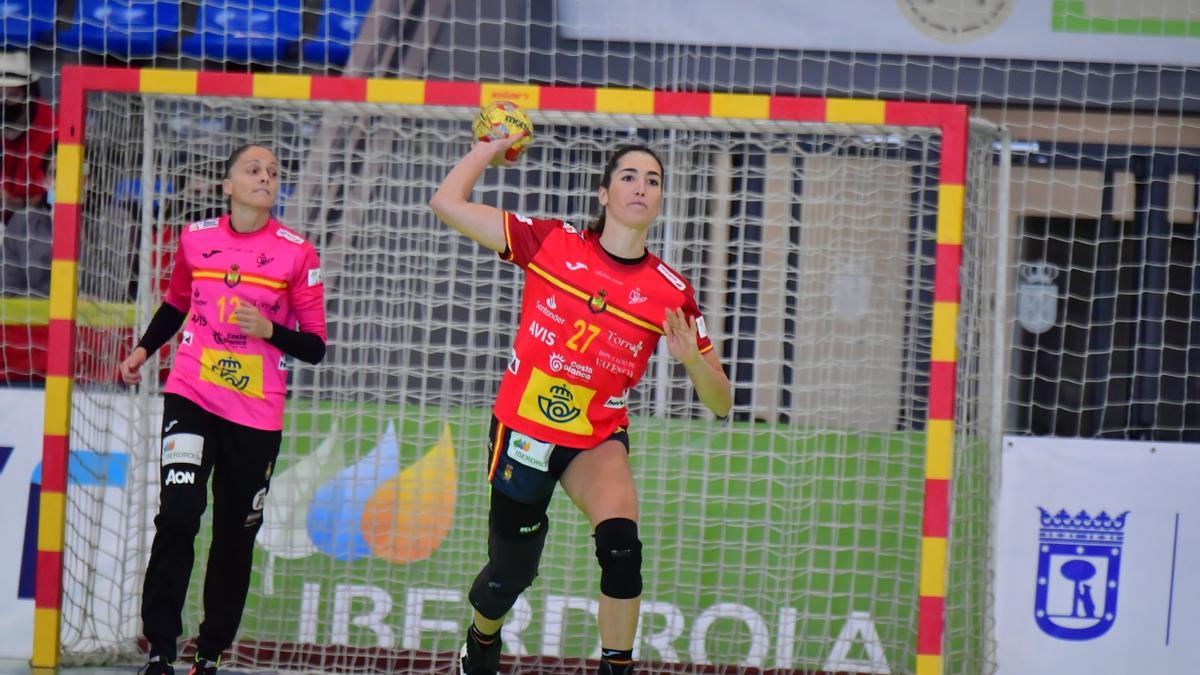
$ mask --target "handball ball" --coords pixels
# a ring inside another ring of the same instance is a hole
[[[528,146],[532,139],[533,127],[529,118],[521,108],[509,101],[496,101],[482,107],[473,124],[473,135],[480,140],[493,140],[505,138],[524,132],[525,136],[513,144],[505,153],[505,159],[512,161],[518,159]]]

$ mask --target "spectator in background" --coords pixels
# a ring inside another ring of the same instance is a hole
[[[0,96],[3,106],[3,132],[0,136],[0,201],[3,227],[2,292],[7,295],[48,295],[51,252],[52,221],[46,197],[50,182],[49,167],[53,149],[53,112],[50,105],[38,98],[32,90],[38,76],[31,71],[29,55],[23,52],[0,53]]]

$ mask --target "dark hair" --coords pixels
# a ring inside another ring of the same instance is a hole
[[[665,171],[663,163],[657,154],[648,146],[638,143],[629,143],[621,146],[614,150],[606,163],[600,180],[599,187],[609,188],[611,184],[611,179],[619,161],[624,156],[632,152],[641,152],[649,155],[658,163],[660,170],[663,174],[662,179],[665,184]],[[589,230],[599,233],[603,232],[606,219],[606,209],[602,204],[598,218],[587,226]]]
[[[258,147],[271,151],[266,146],[256,143],[249,143],[238,147],[230,154],[225,163],[225,169],[222,178],[227,179],[232,178],[232,171],[237,162],[243,154],[252,148]],[[225,209],[228,214],[232,211],[232,202],[231,197],[227,197],[225,201]]]
[[[257,147],[269,150],[266,146],[256,143],[250,143],[237,147],[231,154],[226,161],[224,174],[223,178],[231,178],[232,170],[242,155],[250,149]]]

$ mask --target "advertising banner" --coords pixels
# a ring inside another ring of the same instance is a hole
[[[1191,0],[893,0],[849,0],[833,3],[758,0],[737,3],[724,0],[558,0],[558,27],[566,37],[579,39],[779,48],[783,49],[1101,62],[1200,65],[1200,16]]]
[[[1003,675],[1051,673],[1194,673],[1200,647],[1194,636],[1200,633],[1200,495],[1194,485],[1200,473],[1200,445],[1054,438],[1007,437],[1004,441],[996,561],[996,626],[999,672]]]
[[[631,438],[642,503],[645,591],[636,654],[644,660],[870,673],[906,672],[914,660],[920,503],[900,496],[920,493],[922,433],[829,433],[787,437],[760,426],[731,425],[715,448],[709,427],[693,420],[636,420]],[[488,410],[428,411],[393,406],[355,411],[309,401],[294,403],[260,529],[251,586],[239,639],[310,646],[305,650],[398,649],[437,652],[456,651],[470,613],[465,594],[486,558],[488,493],[484,481]],[[94,433],[74,432],[68,495],[63,639],[79,650],[130,649],[141,632],[138,604],[157,498],[156,438],[140,449],[116,446],[148,423],[127,396],[91,393],[76,417],[79,425],[98,424]],[[550,533],[537,581],[520,599],[504,629],[505,650],[511,654],[571,658],[595,657],[599,646],[595,620],[600,585],[591,529],[570,500],[560,493],[551,505]],[[10,518],[0,519],[7,541],[27,543],[0,554],[0,657],[29,658],[43,398],[40,390],[0,389],[5,435],[0,441],[0,498]],[[201,592],[211,528],[205,515],[184,616],[184,636],[195,635],[202,609]],[[161,410],[157,399],[148,408],[154,430]]]
[[[703,425],[689,420],[639,420],[632,423],[633,465],[639,479],[644,586],[641,625],[634,655],[652,661],[741,664],[758,668],[797,668],[869,673],[904,672],[912,656],[920,509],[884,508],[857,499],[861,481],[813,479],[863,468],[881,489],[912,491],[921,485],[921,463],[901,461],[919,449],[920,434],[824,434],[788,444],[767,431],[731,430],[718,451]],[[378,418],[293,413],[287,423],[289,429],[322,429],[293,456],[282,457],[272,481],[242,636],[284,635],[294,643],[443,652],[457,649],[469,618],[468,589],[486,559],[488,493],[485,484],[488,411],[454,411],[448,423],[430,415],[396,408]],[[512,655],[598,659],[600,645],[595,626],[600,581],[588,522],[560,489],[551,504],[549,534],[536,583],[519,599],[503,629],[504,649]],[[852,533],[880,539],[878,552],[850,553]],[[793,473],[782,468],[800,457],[813,457],[808,473]]]
[[[27,517],[36,504],[38,492],[33,483],[35,469],[40,465],[43,428],[42,390],[0,389],[0,512],[6,515],[0,519],[0,541],[6,542],[5,550],[0,556],[0,658],[30,658],[32,654],[34,603],[34,567],[36,560],[36,531]]]
[[[734,423],[718,431],[703,420],[634,419],[631,462],[639,485],[644,592],[636,654],[642,661],[737,664],[748,667],[868,673],[909,672],[915,661],[924,433],[920,432],[799,432],[795,427]],[[239,640],[294,645],[303,652],[336,655],[346,648],[446,653],[457,650],[470,613],[466,592],[486,559],[488,491],[485,482],[489,410],[410,407],[388,404],[367,407],[295,399],[285,421],[285,442],[271,478]],[[132,394],[78,392],[69,469],[62,636],[74,651],[131,650],[140,634],[141,587],[157,503],[159,398],[137,401]],[[503,630],[506,653],[575,659],[598,655],[596,619],[599,578],[590,526],[561,490],[550,506],[550,531],[537,580],[518,602]],[[0,556],[0,657],[27,658],[31,653],[32,601],[40,477],[43,396],[40,390],[0,389],[0,408],[6,416],[0,446],[0,476],[7,541],[24,542]],[[202,611],[201,595],[212,529],[206,512],[196,544],[197,555],[183,618],[185,636],[195,636]],[[962,619],[948,618],[948,631],[963,632]],[[163,453],[190,452],[168,441]]]
[[[129,437],[129,426],[141,417],[131,396],[108,395],[93,398],[74,413],[81,418],[73,435],[68,470],[64,566],[62,610],[65,640],[82,649],[125,643],[140,627],[136,612],[140,577],[126,571],[140,568],[139,544],[148,545],[149,524],[141,511],[131,510],[130,477],[135,470],[157,472],[157,465],[132,466],[126,442],[113,439]],[[44,405],[44,393],[40,389],[0,388],[0,513],[0,540],[8,543],[0,557],[0,658],[29,659],[32,655],[36,555],[40,508]],[[148,408],[156,426],[162,410],[157,398]],[[84,418],[102,422],[92,429]],[[71,544],[87,540],[88,548]],[[85,613],[92,618],[86,623],[80,619]]]

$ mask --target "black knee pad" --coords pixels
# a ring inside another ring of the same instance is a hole
[[[631,599],[640,596],[643,587],[641,574],[642,546],[637,533],[637,525],[634,521],[623,518],[614,518],[603,521],[597,525],[594,536],[596,541],[596,555],[602,571],[601,578],[601,590],[604,595],[618,599]]]
[[[475,579],[469,594],[471,605],[488,619],[499,620],[511,609],[520,593],[530,586],[536,577],[548,530],[548,519],[543,509],[521,509],[516,512],[502,513],[493,508],[489,521],[488,563]]]

